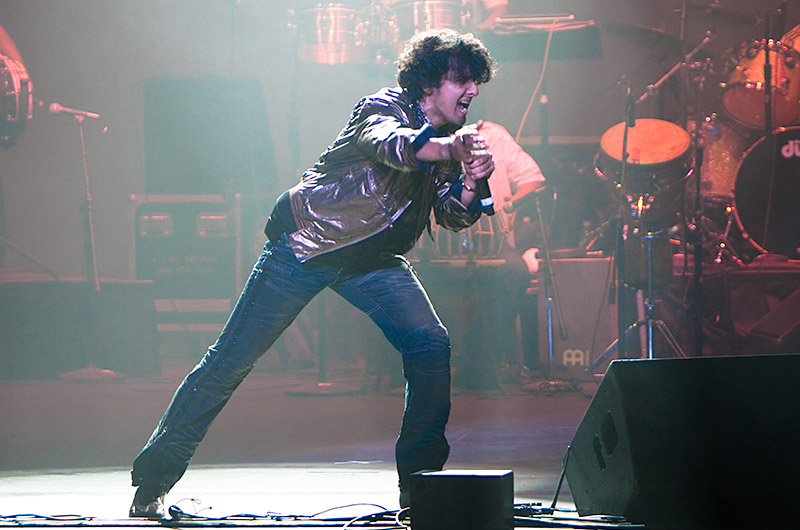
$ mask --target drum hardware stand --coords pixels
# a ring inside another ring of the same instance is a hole
[[[701,227],[703,218],[702,187],[702,171],[705,149],[702,132],[702,122],[703,124],[700,102],[705,82],[704,72],[695,78],[697,82],[694,137],[695,144],[694,179],[694,200],[695,206],[692,218],[688,227],[688,237],[691,241],[693,246],[693,288],[694,296],[693,303],[694,317],[695,355],[702,356],[704,339],[703,332],[703,284],[702,280],[703,268],[703,235]],[[727,238],[732,220],[731,210],[729,214],[723,242],[720,242],[720,256],[727,243]],[[668,343],[679,353],[684,356],[673,336],[674,345],[667,339]],[[649,332],[648,337],[649,354],[652,355],[652,332]],[[650,258],[648,254],[648,267],[650,267]],[[684,247],[684,257],[687,251]]]
[[[101,369],[95,365],[93,351],[96,346],[95,335],[97,328],[96,318],[98,310],[101,285],[97,268],[97,259],[93,218],[92,198],[88,170],[87,157],[83,123],[86,115],[76,114],[74,116],[78,124],[83,167],[85,202],[81,208],[84,222],[84,241],[85,283],[88,294],[88,308],[87,312],[88,322],[87,331],[83,341],[87,364],[84,368],[59,375],[59,378],[78,381],[123,379],[123,375],[111,370]]]
[[[615,230],[617,241],[615,256],[616,271],[617,331],[618,357],[626,358],[626,344],[625,340],[626,328],[623,320],[626,289],[624,280],[626,227],[624,220],[626,216],[623,212],[624,205],[620,202]],[[622,145],[620,179],[620,185],[623,193],[627,190],[628,154],[628,143],[629,129],[635,126],[635,104],[632,96],[630,82],[624,75],[620,82],[625,88],[626,97],[625,102],[625,115]],[[589,368],[593,370],[594,362]]]
[[[647,293],[644,301],[645,311],[644,319],[637,321],[626,328],[623,332],[587,369],[587,375],[593,378],[594,371],[611,355],[616,351],[624,351],[623,343],[629,339],[640,327],[645,326],[647,334],[647,343],[646,354],[648,359],[654,359],[653,342],[654,328],[658,330],[675,356],[680,357],[686,356],[678,342],[665,322],[654,318],[654,305],[652,259],[652,241],[659,237],[666,237],[665,230],[654,232],[648,231],[644,236],[646,243],[647,283]]]
[[[694,311],[695,353],[698,357],[703,355],[703,285],[702,281],[703,267],[703,237],[701,228],[702,218],[701,171],[704,154],[704,144],[698,128],[700,113],[698,109],[698,125],[695,129],[696,138],[695,159],[695,208],[693,218],[690,224],[689,233],[693,246],[694,253],[693,276],[694,299],[693,307]],[[716,259],[720,259],[727,239],[733,216],[729,213],[725,234],[720,246],[719,254]],[[648,347],[652,356],[652,331],[648,338]],[[648,276],[650,265],[650,250],[648,246]],[[676,350],[682,354],[679,345]]]
[[[716,264],[723,264],[723,257],[727,253],[737,264],[741,265],[742,261],[741,260],[732,249],[729,240],[730,230],[732,226],[735,215],[734,212],[734,206],[730,204],[726,204],[726,225],[723,233],[719,235],[715,235],[716,239],[714,246],[717,251],[717,253],[713,261]],[[703,230],[710,233],[713,231],[703,226]],[[702,220],[702,217],[697,218]]]
[[[617,234],[616,263],[618,336],[609,346],[586,370],[586,375],[590,378],[594,377],[594,372],[612,353],[617,352],[620,359],[626,358],[626,343],[632,334],[642,326],[646,326],[647,334],[647,357],[653,359],[653,331],[654,327],[660,331],[670,347],[678,356],[685,356],[674,336],[664,322],[653,318],[654,307],[652,259],[652,240],[661,235],[663,231],[655,232],[648,231],[645,235],[646,244],[647,284],[647,296],[645,300],[645,318],[626,327],[624,323],[624,301],[626,292],[624,267],[625,259],[625,246],[627,226],[624,220],[623,205],[621,204],[616,230]],[[626,98],[625,121],[622,143],[621,172],[620,185],[623,191],[626,189],[628,160],[627,144],[629,128],[635,126],[634,104],[628,80],[622,77],[621,84],[626,85]],[[659,86],[680,67],[680,63],[658,82]],[[708,37],[689,55],[692,55],[708,42]],[[648,94],[653,94],[653,87],[649,87],[647,93],[637,101],[643,101]],[[644,195],[640,195],[638,204],[645,204]],[[639,208],[639,218],[641,219],[642,208]]]
[[[762,238],[764,245],[768,244],[767,236],[769,232],[773,198],[776,169],[777,165],[776,138],[773,129],[772,103],[773,99],[772,67],[770,53],[770,45],[774,42],[771,38],[772,13],[768,13],[765,17],[765,37],[762,43],[765,54],[765,59],[763,68],[765,101],[764,118],[764,132],[770,155],[768,172],[767,203],[765,208]]]
[[[636,104],[642,103],[649,98],[654,96],[661,89],[662,85],[670,79],[674,75],[685,68],[687,64],[693,60],[694,56],[713,40],[713,35],[711,31],[707,31],[704,39],[681,60],[677,63],[654,84],[648,86],[644,94],[642,94],[636,102]],[[683,126],[685,126],[685,119],[683,119]]]

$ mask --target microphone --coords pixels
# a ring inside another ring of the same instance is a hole
[[[56,114],[67,114],[75,116],[80,116],[84,118],[91,118],[96,119],[101,117],[98,113],[82,110],[69,108],[61,106],[58,102],[54,102],[50,104],[49,109],[50,112]]]
[[[495,214],[494,203],[488,183],[488,177],[485,178],[475,179],[478,194],[483,212],[490,216]]]

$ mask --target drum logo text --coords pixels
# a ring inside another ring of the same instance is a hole
[[[800,139],[794,139],[788,141],[781,149],[781,153],[784,158],[800,157]]]

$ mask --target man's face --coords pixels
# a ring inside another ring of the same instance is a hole
[[[452,75],[445,75],[438,87],[425,89],[422,104],[422,108],[433,126],[439,128],[447,124],[459,127],[465,124],[470,103],[479,93],[478,87],[474,80],[463,82],[451,80]]]

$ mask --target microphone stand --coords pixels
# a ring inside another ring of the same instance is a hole
[[[555,308],[560,340],[567,341],[569,337],[561,308],[555,276],[552,264],[549,241],[543,217],[539,193],[534,192],[537,215],[541,235],[544,269],[543,281],[544,285],[546,320],[547,325],[548,365],[547,380],[541,383],[539,391],[552,392],[577,391],[576,381],[563,381],[556,379],[554,360],[553,309]],[[546,160],[550,161],[549,136],[549,117],[548,108],[549,100],[546,93],[546,80],[542,79],[542,93],[539,99],[540,107],[541,137],[542,152]]]
[[[550,389],[560,391],[567,389],[574,390],[575,382],[558,381],[555,377],[554,358],[553,317],[553,310],[555,306],[560,339],[565,342],[569,337],[560,305],[550,252],[550,247],[543,219],[539,195],[536,194],[535,202],[536,206],[538,221],[542,237],[542,244],[544,269],[545,303],[548,344],[548,380],[542,383],[540,390]]]
[[[123,379],[123,375],[111,370],[101,369],[94,363],[93,349],[97,346],[96,333],[97,329],[96,318],[101,288],[97,265],[97,260],[93,216],[92,199],[88,169],[83,123],[85,116],[76,113],[74,116],[78,124],[83,167],[85,202],[81,209],[84,219],[84,243],[85,283],[87,291],[87,329],[84,335],[84,351],[86,356],[87,364],[84,368],[60,374],[59,378],[66,380],[98,380]]]
[[[617,280],[617,307],[618,357],[624,359],[626,355],[625,333],[626,329],[624,318],[624,302],[626,293],[624,268],[625,260],[625,243],[627,226],[624,221],[625,215],[624,205],[620,203],[618,216],[616,260]],[[629,155],[627,148],[628,142],[629,129],[635,126],[634,104],[629,81],[625,79],[626,95],[622,150],[620,181],[621,189],[624,193],[627,188],[628,159]]]
[[[638,323],[633,326],[626,327],[624,317],[624,302],[626,293],[624,263],[625,265],[625,243],[627,226],[624,220],[626,212],[621,198],[616,219],[612,221],[616,235],[616,246],[614,259],[616,288],[616,293],[612,285],[609,294],[609,304],[613,303],[615,296],[617,303],[617,337],[612,343],[586,370],[588,377],[593,377],[593,371],[609,356],[616,350],[620,359],[626,358],[626,339],[629,333],[638,327]],[[626,87],[626,91],[622,145],[620,179],[619,185],[623,194],[627,188],[628,154],[627,150],[629,129],[635,126],[634,103],[630,87],[630,83],[626,76],[622,76],[619,82]],[[652,93],[652,87],[648,87],[648,93]],[[643,100],[644,96],[639,101]]]

